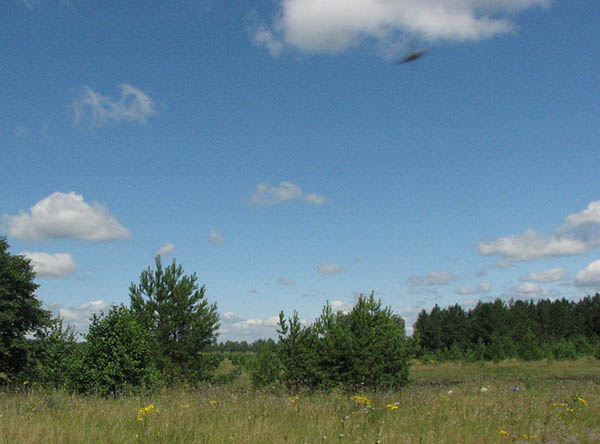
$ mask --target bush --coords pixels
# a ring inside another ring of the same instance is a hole
[[[544,353],[542,349],[539,345],[537,338],[531,329],[529,327],[522,339],[519,343],[517,349],[518,357],[526,361],[530,361],[539,360],[544,357]]]
[[[251,363],[250,368],[250,377],[253,388],[262,388],[267,386],[276,387],[280,384],[281,377],[282,365],[275,345],[271,344],[267,344],[260,349],[255,358]]]
[[[53,320],[53,325],[38,335],[37,339],[33,342],[32,346],[34,359],[34,365],[30,372],[30,377],[43,385],[55,388],[66,387],[70,387],[77,378],[81,367],[81,352],[85,344],[77,343],[74,328],[70,326],[63,329],[63,322],[61,318]]]
[[[352,311],[346,314],[339,312],[334,314],[329,303],[324,307],[322,315],[312,326],[301,327],[296,313],[286,321],[283,311],[280,315],[279,325],[280,341],[279,355],[282,363],[284,380],[288,386],[305,385],[311,387],[349,386],[384,387],[399,387],[407,382],[411,349],[405,336],[404,321],[398,316],[394,315],[389,307],[381,309],[381,301],[375,301],[373,294],[368,297],[361,295]]]
[[[138,323],[133,312],[124,306],[112,306],[106,315],[93,315],[86,339],[79,385],[83,391],[94,392],[105,395],[110,393],[115,394],[128,388],[135,387],[147,387],[157,382],[157,373],[151,364],[152,348],[152,334]]]
[[[556,359],[561,360],[575,360],[577,357],[577,352],[574,343],[564,338],[559,339],[561,340],[556,341],[551,344],[551,352]]]

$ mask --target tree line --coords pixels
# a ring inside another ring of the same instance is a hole
[[[429,311],[421,310],[414,325],[415,342],[418,346],[418,356],[441,360],[501,360],[509,358],[519,358],[527,360],[533,360],[545,358],[570,359],[585,355],[597,355],[600,359],[600,293],[593,296],[588,296],[576,302],[565,299],[529,301],[519,300],[485,302],[479,301],[476,306],[467,311],[457,304],[442,309],[437,304]]]

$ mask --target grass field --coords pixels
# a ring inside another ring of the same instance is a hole
[[[388,392],[356,392],[298,393],[255,391],[248,389],[243,378],[230,386],[169,390],[114,399],[107,399],[70,395],[62,392],[37,390],[27,384],[17,393],[0,393],[0,444],[31,443],[57,444],[104,443],[345,443],[600,443],[600,361],[583,359],[575,362],[527,362],[508,361],[496,364],[416,364],[411,367],[411,383],[401,390]]]

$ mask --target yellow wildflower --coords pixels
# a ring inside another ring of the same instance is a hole
[[[218,401],[216,400],[211,400],[209,401],[212,406],[216,406],[218,403]]]
[[[151,404],[146,407],[143,407],[138,410],[137,419],[138,421],[142,421],[148,413],[155,409],[154,404]]]
[[[191,407],[190,406],[189,404],[181,404],[181,408],[187,409]]]
[[[354,400],[355,402],[369,406],[371,405],[371,401],[365,396],[357,395],[355,395],[351,397],[351,400]]]
[[[299,399],[299,397],[297,394],[296,396],[290,397],[287,398],[288,401],[293,404],[294,403]]]
[[[578,397],[577,400],[582,403],[586,406],[588,406],[588,402],[584,399],[582,397]]]
[[[387,404],[386,407],[391,410],[394,410],[399,408],[398,405],[394,404]]]
[[[499,435],[511,436],[510,435],[506,430],[505,430],[503,429],[499,431]]]
[[[29,381],[27,380],[22,383],[25,385],[29,384]]]

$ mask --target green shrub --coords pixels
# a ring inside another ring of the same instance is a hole
[[[406,339],[403,319],[393,314],[389,307],[381,308],[381,301],[375,301],[373,294],[368,297],[361,295],[351,312],[334,314],[329,303],[325,306],[319,319],[311,326],[301,327],[297,313],[286,320],[282,311],[279,322],[280,343],[279,354],[283,368],[284,381],[290,386],[328,387],[332,386],[398,387],[407,383],[411,350]]]
[[[526,361],[541,360],[544,356],[544,352],[540,346],[537,338],[530,327],[528,329],[522,339],[519,343],[517,347],[518,357]]]
[[[556,341],[551,344],[551,351],[555,358],[559,360],[575,360],[577,357],[577,352],[574,343],[564,338],[559,339],[561,340]]]
[[[63,320],[59,318],[53,321],[53,325],[40,333],[36,339],[32,344],[34,360],[34,367],[30,371],[30,377],[42,385],[55,388],[66,387],[71,387],[76,379],[81,367],[81,351],[85,345],[76,342],[76,334],[73,327],[69,327],[63,328]]]
[[[133,312],[124,306],[112,306],[107,314],[93,315],[86,339],[86,346],[84,350],[79,386],[83,391],[94,392],[101,394],[115,394],[128,388],[149,386],[157,382],[157,374],[152,365],[151,359],[152,353],[152,338],[151,333],[140,325]]]
[[[250,365],[250,377],[253,388],[261,388],[269,386],[276,387],[279,385],[281,380],[282,364],[275,345],[271,344],[267,344],[261,348]]]

